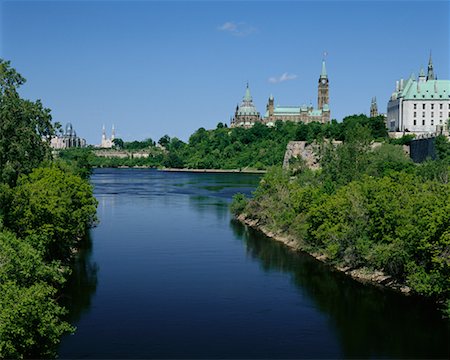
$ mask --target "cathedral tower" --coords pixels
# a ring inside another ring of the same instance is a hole
[[[322,62],[322,69],[318,84],[318,109],[323,109],[325,105],[329,106],[329,81],[326,70],[325,61],[324,59]]]
[[[372,98],[370,109],[370,116],[371,118],[376,117],[378,116],[378,112],[376,98],[375,96],[374,98]]]

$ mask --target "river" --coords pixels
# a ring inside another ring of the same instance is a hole
[[[59,350],[60,358],[356,358],[450,358],[450,325],[432,305],[420,299],[404,296],[385,289],[357,283],[307,255],[295,253],[282,245],[232,220],[228,208],[232,195],[237,192],[251,194],[259,180],[259,176],[246,174],[170,173],[147,169],[96,169],[91,178],[98,204],[99,225],[91,230],[90,237],[78,257],[75,269],[64,295],[64,302],[69,310],[68,318],[77,328],[76,334],[63,337]]]

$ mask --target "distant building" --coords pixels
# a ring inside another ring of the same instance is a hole
[[[73,128],[72,123],[67,123],[65,129],[65,130],[62,134],[51,137],[50,146],[55,149],[64,149],[78,147],[86,147],[86,140],[77,136],[76,132]]]
[[[377,117],[378,115],[378,110],[377,106],[376,97],[373,97],[371,102],[370,111],[370,117]]]
[[[325,61],[323,59],[322,66],[322,70],[318,82],[318,98],[317,109],[314,109],[312,104],[308,105],[283,106],[279,105],[274,105],[274,97],[270,94],[266,108],[266,113],[262,118],[253,103],[248,84],[246,90],[243,100],[236,108],[234,116],[231,120],[231,127],[252,127],[256,122],[260,122],[269,126],[273,126],[277,120],[284,121],[301,122],[305,123],[314,122],[326,123],[330,121],[329,94],[329,81],[326,69]]]
[[[231,121],[231,127],[239,126],[247,128],[253,126],[257,122],[262,122],[260,114],[257,110],[253,102],[248,83],[247,84],[246,91],[241,104],[236,106],[235,114]]]
[[[391,95],[387,109],[386,125],[390,132],[409,132],[423,134],[440,132],[446,129],[450,116],[450,80],[438,80],[434,72],[431,55],[430,53],[427,76],[422,68],[417,80],[413,74],[406,82],[402,79],[396,82],[395,92]]]
[[[104,124],[103,126],[102,131],[102,135],[101,144],[98,146],[101,148],[112,148],[114,145],[115,133],[115,129],[113,124],[112,128],[111,137],[109,138],[107,138],[106,134],[106,130]]]

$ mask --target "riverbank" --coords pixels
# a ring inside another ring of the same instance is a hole
[[[130,166],[120,165],[111,168],[128,169],[157,169],[158,171],[171,172],[178,172],[201,173],[234,173],[257,174],[265,174],[268,170],[248,169],[203,169],[181,168],[158,168],[154,166],[150,166],[140,165]],[[97,166],[93,166],[92,169],[101,168],[108,168],[110,167]]]
[[[162,168],[157,170],[159,171],[174,172],[182,172],[203,173],[238,173],[259,174],[264,174],[268,171],[264,170],[250,169],[201,169],[181,168]]]
[[[367,283],[388,288],[402,293],[406,295],[410,295],[411,289],[407,286],[398,282],[390,276],[379,270],[373,270],[365,267],[361,268],[355,268],[335,266],[329,262],[325,254],[307,251],[305,247],[301,245],[301,241],[283,232],[275,232],[260,224],[257,219],[248,219],[245,214],[241,214],[235,218],[242,223],[252,228],[261,232],[271,239],[282,243],[294,251],[297,251],[305,253],[341,272],[362,283]]]

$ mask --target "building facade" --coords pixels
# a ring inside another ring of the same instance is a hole
[[[106,130],[104,125],[103,124],[102,131],[102,135],[101,144],[97,147],[104,148],[111,148],[114,146],[115,132],[115,128],[113,124],[112,128],[111,137],[109,138],[107,138],[106,134]]]
[[[417,79],[412,74],[408,80],[401,79],[397,81],[395,91],[388,102],[386,122],[387,129],[392,132],[409,132],[421,134],[432,133],[439,133],[447,129],[450,116],[450,80],[438,80],[435,75],[433,67],[431,55],[430,55],[427,75],[422,68]]]
[[[64,132],[59,135],[53,136],[50,141],[50,146],[54,149],[64,149],[76,147],[86,147],[86,140],[77,136],[76,132],[73,128],[72,123],[67,123]]]
[[[315,122],[325,123],[330,122],[329,93],[329,81],[326,69],[325,60],[322,63],[322,70],[318,82],[318,92],[317,109],[314,109],[313,105],[301,105],[287,106],[275,105],[274,97],[270,94],[266,107],[265,115],[262,118],[253,103],[248,84],[245,95],[241,104],[237,106],[234,116],[231,120],[231,127],[241,126],[247,128],[253,126],[253,123],[260,122],[269,126],[273,126],[277,120],[283,121],[302,122],[304,123]]]

